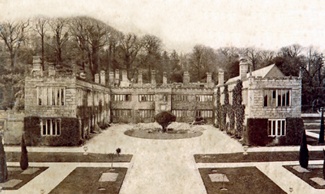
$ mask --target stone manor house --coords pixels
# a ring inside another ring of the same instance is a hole
[[[24,124],[21,133],[12,134],[8,128],[7,137],[21,135],[24,130],[27,145],[49,145],[53,146],[62,145],[78,145],[88,138],[90,134],[95,130],[97,123],[126,123],[153,122],[155,115],[161,111],[170,111],[177,116],[177,122],[191,122],[197,117],[203,117],[208,123],[218,125],[217,115],[216,92],[217,88],[221,89],[220,102],[224,99],[223,89],[227,84],[231,100],[232,92],[237,80],[242,80],[243,86],[242,94],[245,107],[245,115],[244,126],[249,118],[268,118],[268,129],[259,129],[270,131],[267,135],[273,137],[286,136],[286,118],[300,117],[301,101],[301,79],[297,77],[285,77],[281,71],[274,65],[248,73],[249,65],[244,59],[240,60],[240,75],[225,82],[223,76],[223,72],[219,70],[218,85],[213,82],[211,73],[207,73],[206,83],[192,83],[188,72],[184,72],[182,83],[168,83],[167,77],[164,72],[162,84],[156,83],[155,72],[151,71],[151,83],[144,83],[140,72],[136,83],[132,83],[128,80],[126,70],[110,72],[107,80],[103,71],[95,75],[94,82],[85,81],[85,75],[61,75],[51,66],[48,71],[41,71],[40,57],[33,57],[33,68],[31,74],[25,78],[25,101]]]

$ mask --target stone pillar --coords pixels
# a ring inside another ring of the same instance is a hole
[[[102,70],[100,72],[100,84],[102,85],[106,85],[106,79],[105,72],[106,71]]]
[[[163,84],[166,85],[167,85],[167,73],[165,72],[163,72]]]
[[[243,79],[247,78],[248,66],[249,68],[249,62],[248,62],[247,58],[242,57],[240,58],[239,67],[240,79],[243,80]]]
[[[156,85],[156,79],[155,74],[156,74],[155,70],[152,70],[151,73],[151,83],[152,85]]]
[[[99,85],[99,74],[97,72],[95,75],[95,83],[98,83]]]
[[[219,69],[218,74],[218,85],[223,85],[224,83],[224,71],[221,69]]]
[[[190,82],[190,76],[188,71],[185,71],[183,75],[183,84],[189,84]]]

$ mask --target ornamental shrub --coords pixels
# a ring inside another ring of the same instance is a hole
[[[28,161],[28,154],[25,142],[24,135],[22,136],[21,145],[21,153],[20,166],[22,170],[26,170],[28,167],[29,166]]]
[[[306,168],[308,167],[309,157],[309,151],[308,151],[306,135],[305,131],[304,130],[301,143],[300,147],[299,158],[299,163],[301,167]]]
[[[0,183],[6,182],[8,178],[8,173],[6,161],[6,157],[3,144],[2,141],[2,137],[0,134]]]
[[[176,116],[171,113],[167,111],[163,111],[161,112],[154,116],[156,117],[154,118],[157,123],[162,126],[162,131],[164,132],[168,131],[166,130],[168,125],[171,124],[171,123],[176,121]]]

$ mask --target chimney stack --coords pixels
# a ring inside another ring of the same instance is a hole
[[[249,63],[247,59],[248,58],[242,57],[240,58],[239,67],[240,79],[242,80],[246,78],[247,78],[247,74],[249,65]]]
[[[48,67],[48,75],[51,76],[55,76],[56,73],[55,68],[53,64],[50,64]]]
[[[114,84],[114,73],[115,72],[111,71],[109,73],[109,83],[112,87]]]
[[[208,84],[212,83],[212,76],[211,72],[207,72],[207,82]]]
[[[190,76],[188,71],[185,71],[183,75],[183,84],[189,84],[190,82]]]
[[[102,85],[106,85],[106,79],[105,72],[106,71],[102,70],[100,72],[100,84]]]
[[[156,79],[155,74],[156,74],[155,70],[151,70],[151,83],[152,85],[156,85]]]
[[[223,85],[224,83],[224,71],[221,69],[219,69],[218,74],[218,85]]]
[[[99,85],[99,74],[97,72],[95,75],[95,83],[98,83]]]
[[[163,72],[163,84],[166,85],[167,83],[167,73],[165,72]]]
[[[142,72],[140,69],[138,72],[138,84],[141,85],[143,84],[143,77]]]
[[[33,60],[32,73],[33,75],[42,76],[43,76],[43,70],[41,64],[41,58],[38,56],[33,56]]]
[[[115,83],[114,83],[117,87],[119,85],[119,81],[121,80],[119,80],[120,74],[119,73],[119,69],[116,69],[115,72]]]

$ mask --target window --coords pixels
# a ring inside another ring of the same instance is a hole
[[[130,117],[131,115],[131,110],[129,109],[116,109],[112,110],[112,112],[113,116],[120,117]]]
[[[139,116],[142,118],[150,118],[154,117],[154,110],[150,109],[140,109],[139,112]]]
[[[211,110],[196,110],[195,115],[196,117],[211,118],[213,117],[213,111]]]
[[[268,135],[271,136],[285,136],[286,134],[286,126],[285,119],[269,119],[268,122]]]
[[[196,95],[196,101],[199,102],[212,102],[212,95]]]
[[[149,102],[154,101],[154,95],[152,94],[140,94],[138,97],[139,102],[147,102],[145,101]]]
[[[176,95],[172,95],[172,100],[175,101],[187,101],[185,102],[190,101],[188,99],[188,95],[180,95],[174,94]]]
[[[37,104],[40,105],[61,106],[65,105],[65,88],[59,87],[38,87],[37,90]]]
[[[172,113],[177,117],[184,117],[191,116],[190,111],[186,110],[172,110]]]
[[[115,94],[113,95],[112,96],[112,101],[131,101],[131,94]]]
[[[264,98],[263,103],[264,107],[287,107],[291,105],[290,98],[291,91],[287,89],[267,90],[269,89],[265,90],[264,91]]]
[[[41,119],[40,123],[41,129],[41,135],[44,136],[59,136],[61,133],[61,120],[59,119]]]

